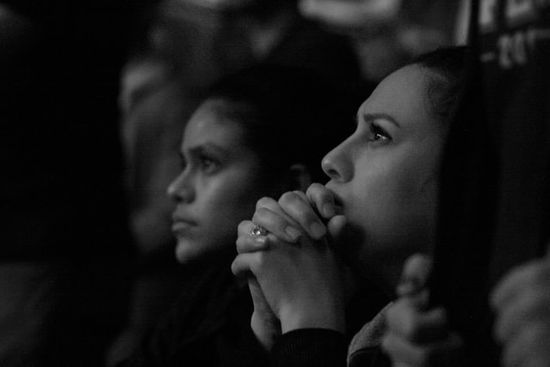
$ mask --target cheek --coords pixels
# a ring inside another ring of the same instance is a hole
[[[415,160],[407,159],[402,159],[392,162],[386,162],[377,166],[371,165],[369,170],[358,171],[364,173],[354,178],[354,193],[353,197],[358,198],[349,214],[349,219],[354,225],[363,229],[365,240],[371,244],[376,243],[391,247],[396,246],[402,242],[412,242],[413,238],[424,235],[421,233],[426,230],[431,212],[435,211],[432,200],[435,196],[435,190],[430,183],[426,185],[426,181],[430,176],[421,171],[418,166],[414,164]]]
[[[252,217],[257,199],[256,188],[251,184],[245,184],[251,180],[242,179],[244,180],[227,180],[222,184],[218,184],[217,187],[210,191],[210,195],[205,195],[205,204],[202,211],[202,215],[203,219],[214,232],[223,232],[229,235],[237,235],[236,227],[241,221]],[[233,237],[228,240],[234,242]]]

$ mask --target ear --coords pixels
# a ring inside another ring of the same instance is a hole
[[[289,169],[290,190],[299,190],[305,192],[312,182],[311,174],[306,166],[302,164],[293,164]]]

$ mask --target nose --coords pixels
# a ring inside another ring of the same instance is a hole
[[[185,202],[187,203],[192,201],[194,197],[194,191],[185,170],[184,170],[168,185],[167,190],[167,195],[173,200],[177,202]]]
[[[329,176],[331,180],[338,182],[345,182],[350,181],[353,177],[353,165],[350,158],[349,145],[349,141],[346,140],[329,152],[322,160],[322,170]]]

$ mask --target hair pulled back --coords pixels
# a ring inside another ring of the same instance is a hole
[[[276,177],[295,164],[301,164],[308,168],[314,181],[321,181],[327,179],[321,169],[320,163],[323,156],[346,137],[353,129],[353,118],[361,100],[359,95],[327,81],[308,69],[268,65],[260,65],[227,77],[213,86],[207,95],[207,99],[219,99],[227,102],[231,105],[232,119],[241,125],[244,133],[244,143],[258,155],[265,169],[261,174],[267,177]]]
[[[432,72],[429,78],[427,95],[433,112],[438,117],[445,121],[452,119],[461,98],[466,82],[467,69],[470,64],[470,59],[473,55],[469,48],[465,46],[459,46],[455,47],[441,48],[431,52],[421,55],[410,64],[417,65]]]

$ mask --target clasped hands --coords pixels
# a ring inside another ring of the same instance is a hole
[[[240,223],[238,230],[237,248],[238,254],[232,265],[232,272],[239,277],[246,277],[254,304],[254,310],[251,320],[251,327],[261,344],[269,350],[278,335],[297,329],[310,328],[325,328],[344,332],[345,325],[344,304],[341,264],[335,255],[331,239],[338,236],[345,224],[345,218],[337,212],[333,194],[321,184],[312,184],[305,193],[298,191],[288,192],[282,195],[278,201],[270,198],[263,198],[258,201],[252,221],[244,221]],[[256,224],[269,231],[265,236],[252,236],[251,231]]]

